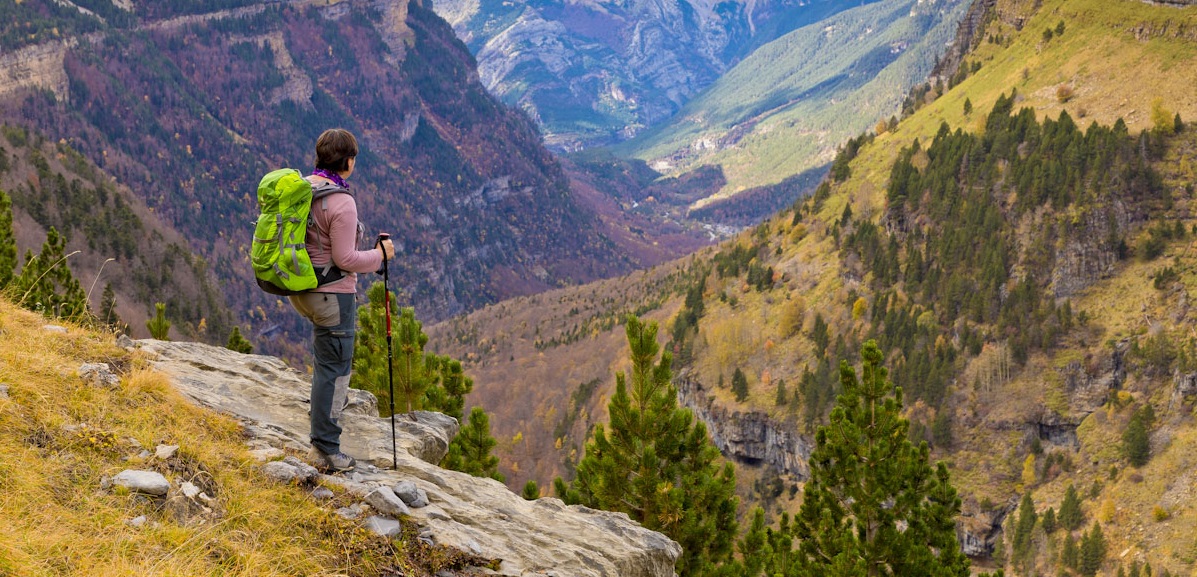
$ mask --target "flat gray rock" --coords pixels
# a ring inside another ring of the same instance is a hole
[[[399,535],[402,530],[402,526],[400,522],[393,519],[377,516],[371,516],[364,521],[364,526],[369,530],[377,535],[390,538]]]
[[[157,496],[165,496],[169,491],[171,486],[169,482],[164,476],[157,472],[137,470],[125,470],[113,477],[112,484],[116,486],[124,487],[133,492]]]
[[[156,447],[155,454],[156,458],[162,460],[166,460],[174,457],[177,453],[180,447],[177,445],[165,445],[161,444]]]
[[[297,482],[298,472],[292,465],[282,461],[272,461],[264,464],[261,468],[262,473],[271,479],[281,483],[290,483]]]
[[[6,400],[10,398],[9,393],[9,384],[0,383],[0,400]]]

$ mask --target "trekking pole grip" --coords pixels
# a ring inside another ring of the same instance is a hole
[[[382,245],[382,241],[390,239],[390,235],[387,233],[379,233],[378,238],[376,242],[376,246],[379,247],[382,252],[382,257],[384,265],[385,266],[388,260],[386,250]]]

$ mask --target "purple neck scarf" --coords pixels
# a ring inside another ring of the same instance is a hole
[[[316,168],[312,174],[316,176],[321,176],[331,181],[338,186],[347,190],[349,187],[345,180],[338,174],[321,168]]]

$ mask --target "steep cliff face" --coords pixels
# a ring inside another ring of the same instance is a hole
[[[691,409],[697,417],[706,423],[713,442],[725,456],[747,465],[764,466],[777,473],[792,475],[796,480],[805,481],[810,475],[808,461],[814,446],[813,439],[800,433],[795,423],[779,421],[760,411],[734,409],[718,404],[700,382],[683,376],[678,381],[678,397],[681,404]]]
[[[688,1],[638,0],[628,3],[599,1],[558,3],[510,2],[501,5],[453,0],[441,0],[433,3],[477,56],[483,84],[506,101],[521,107],[540,123],[549,145],[565,150],[622,140],[674,114],[689,98],[713,82],[752,49],[795,28],[847,8],[850,4],[834,0],[822,0],[812,3],[783,0],[716,2],[708,0]]]

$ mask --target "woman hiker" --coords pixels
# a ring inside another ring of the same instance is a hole
[[[306,247],[318,276],[343,275],[337,280],[320,284],[317,289],[288,297],[294,308],[313,323],[314,370],[310,401],[311,445],[310,459],[316,466],[327,470],[340,471],[352,469],[357,461],[341,451],[339,419],[348,402],[348,391],[352,368],[357,310],[355,299],[358,273],[378,272],[395,253],[392,241],[384,238],[369,250],[356,250],[364,239],[364,228],[359,220],[355,200],[346,181],[354,171],[358,149],[357,141],[350,131],[338,128],[324,131],[316,140],[316,169],[307,179],[313,187],[313,201],[306,240]]]

